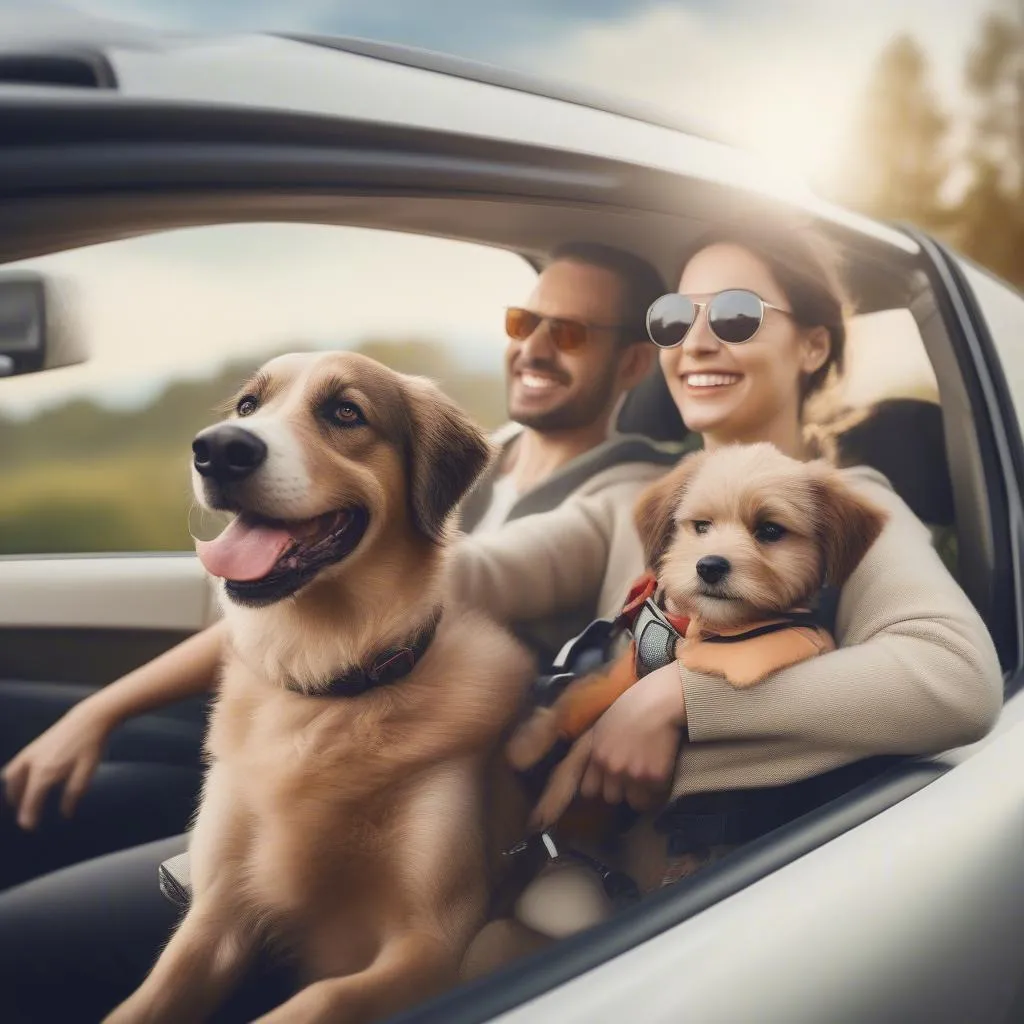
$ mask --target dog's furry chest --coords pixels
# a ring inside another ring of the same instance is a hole
[[[484,910],[496,805],[489,767],[533,670],[529,656],[493,625],[467,612],[440,629],[428,653],[410,676],[393,685],[353,699],[303,696],[275,687],[248,668],[253,659],[228,658],[207,741],[211,767],[205,800],[214,808],[205,818],[214,833],[217,819],[232,819],[227,845],[243,912],[254,911],[282,933],[301,936],[344,921],[346,934],[354,938],[421,919],[460,935]],[[514,831],[499,838],[503,849],[520,836],[526,808],[499,815]],[[225,848],[218,842],[198,842],[205,817],[202,810],[193,847],[194,881],[203,849]]]
[[[397,893],[406,888],[401,878],[437,876],[454,855],[451,824],[459,823],[467,849],[473,846],[473,834],[483,816],[480,754],[463,751],[445,756],[444,744],[416,742],[416,736],[398,740],[408,727],[394,723],[371,702],[308,698],[271,690],[229,670],[213,718],[207,746],[215,767],[211,775],[244,822],[239,851],[240,885],[252,905],[308,927],[310,919],[344,906],[349,920],[365,917],[379,922],[387,905],[397,905]]]

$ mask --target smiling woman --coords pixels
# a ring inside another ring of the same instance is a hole
[[[525,298],[537,275],[526,262],[511,253],[449,240],[357,228],[293,224],[240,224],[180,230],[59,253],[17,264],[72,280],[81,299],[80,316],[93,353],[85,366],[0,383],[0,555],[185,550],[191,549],[187,461],[193,436],[215,419],[214,408],[271,354],[296,349],[342,348],[363,351],[398,369],[435,378],[485,426],[496,426],[505,419],[502,309]],[[191,531],[208,537],[209,518],[192,511]]]
[[[835,382],[844,367],[846,341],[845,300],[837,272],[835,255],[820,236],[797,232],[768,242],[751,229],[704,236],[683,268],[678,294],[661,297],[648,313],[648,333],[661,350],[661,363],[668,387],[688,428],[703,435],[706,448],[768,440],[785,453],[801,459],[808,453],[805,426],[807,400]]]

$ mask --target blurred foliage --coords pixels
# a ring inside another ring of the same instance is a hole
[[[900,36],[887,46],[879,58],[855,129],[857,158],[847,164],[849,180],[843,183],[845,201],[884,219],[906,219],[922,226],[934,226],[941,213],[940,191],[951,169],[942,149],[949,121],[940,109],[928,79],[927,57],[919,45],[909,36]]]
[[[1017,287],[1024,287],[1024,0],[1008,1],[982,21],[963,68],[963,86],[969,109],[969,123],[958,123],[943,107],[932,88],[927,55],[911,36],[895,38],[879,57],[862,105],[862,113],[835,198],[874,217],[912,223],[933,233]]]
[[[27,420],[0,419],[0,554],[190,550],[194,544],[188,532],[188,511],[192,502],[189,471],[190,445],[195,432],[219,418],[216,410],[268,356],[232,363],[210,378],[174,381],[148,405],[134,410],[116,410],[80,398],[45,410]],[[486,427],[494,428],[505,419],[505,391],[502,376],[461,370],[443,345],[431,341],[368,339],[356,349],[400,371],[429,376]]]

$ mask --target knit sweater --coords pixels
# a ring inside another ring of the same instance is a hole
[[[499,528],[477,529],[487,514],[498,472],[496,460],[460,509],[460,526],[465,533],[456,546],[454,596],[483,609],[508,626],[537,654],[541,663],[550,662],[568,638],[578,633],[595,617],[617,612],[625,597],[633,567],[642,562],[642,550],[633,523],[633,508],[640,493],[700,442],[696,434],[677,444],[656,443],[638,435],[613,434],[606,442],[571,461],[516,500]],[[494,439],[503,452],[515,441],[518,431],[507,430]],[[565,577],[563,557],[582,571],[570,581]]]
[[[993,642],[981,618],[931,546],[929,533],[879,473],[862,466],[841,471],[848,482],[891,514],[881,534],[842,589],[836,621],[836,651],[782,670],[753,687],[738,690],[721,678],[679,668],[686,709],[688,738],[682,745],[672,795],[783,784],[874,754],[929,754],[973,742],[993,727],[1002,703],[1002,676]],[[454,586],[459,597],[508,624],[555,618],[585,625],[589,615],[617,612],[632,580],[644,570],[643,555],[631,521],[638,483],[635,477],[621,489],[606,487],[594,495],[575,495],[553,511],[510,523],[493,535],[460,541],[453,560]]]

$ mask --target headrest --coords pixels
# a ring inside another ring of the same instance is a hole
[[[941,407],[934,402],[912,399],[889,399],[877,402],[863,419],[836,435],[837,461],[842,466],[865,465],[877,470],[887,477],[897,493],[923,522],[937,527],[954,524],[953,493],[945,445]]]
[[[647,377],[634,387],[626,397],[619,411],[616,428],[622,434],[641,434],[655,441],[678,442],[684,439],[688,433],[669,391],[660,366],[656,363]]]

